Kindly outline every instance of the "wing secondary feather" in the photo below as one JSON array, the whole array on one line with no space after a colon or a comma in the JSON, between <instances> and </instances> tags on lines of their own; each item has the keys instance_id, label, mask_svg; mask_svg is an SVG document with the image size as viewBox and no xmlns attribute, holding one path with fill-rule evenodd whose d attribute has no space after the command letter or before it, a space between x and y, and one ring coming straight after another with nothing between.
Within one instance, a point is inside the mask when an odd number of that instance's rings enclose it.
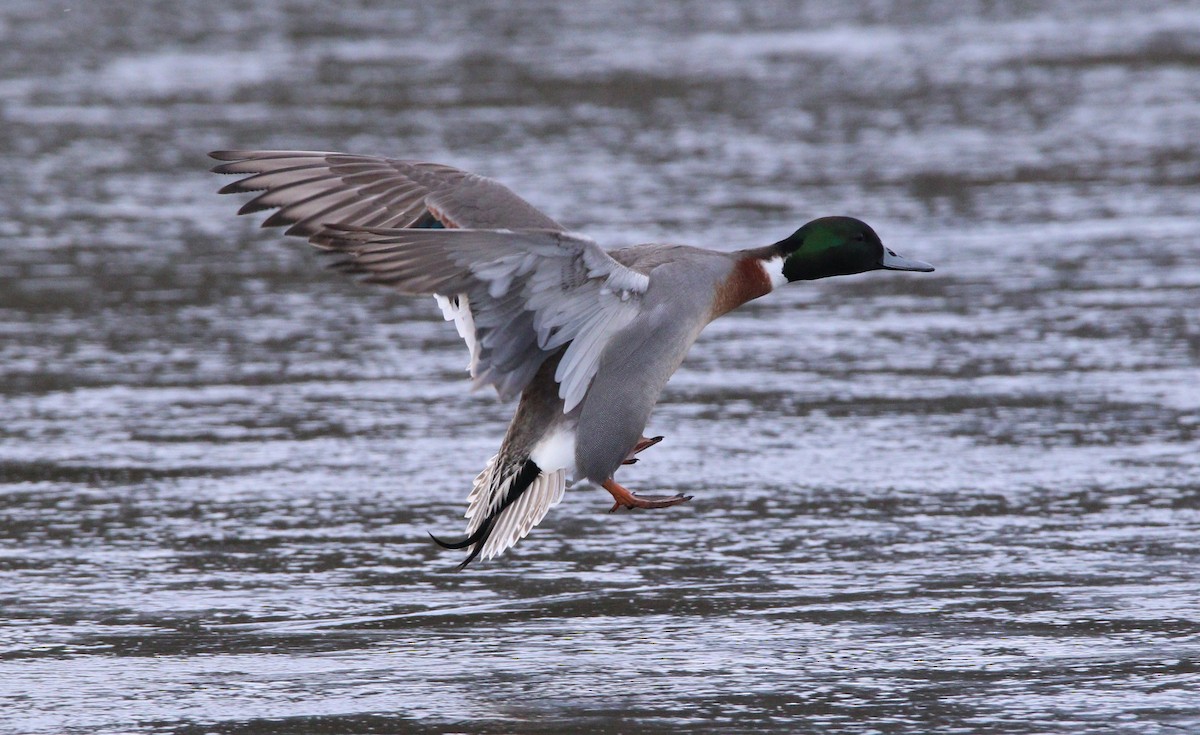
<instances>
[{"instance_id":1,"label":"wing secondary feather","mask_svg":"<svg viewBox=\"0 0 1200 735\"><path fill-rule=\"evenodd\" d=\"M601 354L611 338L636 318L640 301L649 284L649 277L616 262L591 240L564 232L445 229L413 229L391 230L331 226L311 239L317 246L347 255L338 267L407 294L460 294L458 308L467 303L474 329L473 372L476 382L493 384L505 399L520 392L549 355L566 347L555 376L568 413L582 400L599 364ZM466 321L467 313L455 313L456 324Z\"/></svg>"}]
</instances>

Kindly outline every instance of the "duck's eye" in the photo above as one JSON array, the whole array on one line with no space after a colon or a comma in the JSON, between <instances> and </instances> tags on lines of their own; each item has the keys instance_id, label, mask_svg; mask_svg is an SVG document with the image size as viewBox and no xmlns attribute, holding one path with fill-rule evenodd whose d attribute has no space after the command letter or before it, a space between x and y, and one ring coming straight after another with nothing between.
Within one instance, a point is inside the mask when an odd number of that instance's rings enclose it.
<instances>
[{"instance_id":1,"label":"duck's eye","mask_svg":"<svg viewBox=\"0 0 1200 735\"><path fill-rule=\"evenodd\" d=\"M865 240L865 234L860 232L853 237L854 241L864 242Z\"/></svg>"}]
</instances>

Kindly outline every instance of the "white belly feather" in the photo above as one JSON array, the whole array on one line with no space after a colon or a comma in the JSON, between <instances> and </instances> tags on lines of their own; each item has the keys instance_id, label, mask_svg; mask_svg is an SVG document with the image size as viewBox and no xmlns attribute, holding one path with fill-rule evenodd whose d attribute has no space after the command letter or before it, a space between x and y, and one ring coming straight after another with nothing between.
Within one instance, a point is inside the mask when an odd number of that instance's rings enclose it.
<instances>
[{"instance_id":1,"label":"white belly feather","mask_svg":"<svg viewBox=\"0 0 1200 735\"><path fill-rule=\"evenodd\" d=\"M530 454L532 460L545 473L561 470L566 470L568 475L574 475L575 467L575 445L576 433L574 428L560 427L536 444Z\"/></svg>"}]
</instances>

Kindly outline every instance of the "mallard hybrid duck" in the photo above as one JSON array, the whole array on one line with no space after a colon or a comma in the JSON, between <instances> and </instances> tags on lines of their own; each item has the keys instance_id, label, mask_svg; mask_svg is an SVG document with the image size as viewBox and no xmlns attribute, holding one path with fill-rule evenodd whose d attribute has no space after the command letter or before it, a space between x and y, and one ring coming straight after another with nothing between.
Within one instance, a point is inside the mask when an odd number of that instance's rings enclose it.
<instances>
[{"instance_id":1,"label":"mallard hybrid duck","mask_svg":"<svg viewBox=\"0 0 1200 735\"><path fill-rule=\"evenodd\" d=\"M730 253L680 245L647 244L606 251L590 239L569 231L497 181L441 164L324 152L270 151L216 151L214 173L243 175L220 193L261 192L239 210L239 215L275 209L262 226L290 226L284 234L305 237L318 248L340 254L340 269L403 293L432 295L469 347L469 372L476 386L492 385L502 400L520 399L500 449L476 478L468 499L466 537L450 542L433 539L444 548L470 549L459 570L479 556L490 560L527 535L562 498L570 478L591 480L613 495L612 510L665 508L691 499L688 495L659 496L634 494L614 480L616 470L662 438L642 435L661 391L705 326L719 316L786 283L875 270L932 271L930 264L897 256L862 220L841 216L816 218L775 244Z\"/></svg>"}]
</instances>

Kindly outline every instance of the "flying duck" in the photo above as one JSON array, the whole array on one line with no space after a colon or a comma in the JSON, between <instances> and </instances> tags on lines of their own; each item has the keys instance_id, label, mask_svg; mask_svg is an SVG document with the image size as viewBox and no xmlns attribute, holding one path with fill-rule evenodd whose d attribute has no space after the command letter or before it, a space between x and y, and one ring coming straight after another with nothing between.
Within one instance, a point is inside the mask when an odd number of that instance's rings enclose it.
<instances>
[{"instance_id":1,"label":"flying duck","mask_svg":"<svg viewBox=\"0 0 1200 735\"><path fill-rule=\"evenodd\" d=\"M686 495L637 495L616 482L613 473L663 437L644 437L644 428L663 388L705 326L719 316L786 283L881 269L930 272L932 265L896 255L862 220L841 216L816 218L773 245L731 252L668 244L645 244L611 250L570 231L495 180L442 164L328 152L231 150L210 153L219 163L212 172L242 176L219 193L259 192L238 211L239 215L275 209L262 226L289 226L284 234L305 237L315 247L341 255L337 268L405 294L431 294L468 346L473 384L493 386L502 400L520 399L499 450L476 477L468 499L466 536L456 541L433 540L445 548L470 550L459 570L478 557L491 559L529 534L575 479L590 479L613 495L613 509L665 508L691 499Z\"/></svg>"}]
</instances>

